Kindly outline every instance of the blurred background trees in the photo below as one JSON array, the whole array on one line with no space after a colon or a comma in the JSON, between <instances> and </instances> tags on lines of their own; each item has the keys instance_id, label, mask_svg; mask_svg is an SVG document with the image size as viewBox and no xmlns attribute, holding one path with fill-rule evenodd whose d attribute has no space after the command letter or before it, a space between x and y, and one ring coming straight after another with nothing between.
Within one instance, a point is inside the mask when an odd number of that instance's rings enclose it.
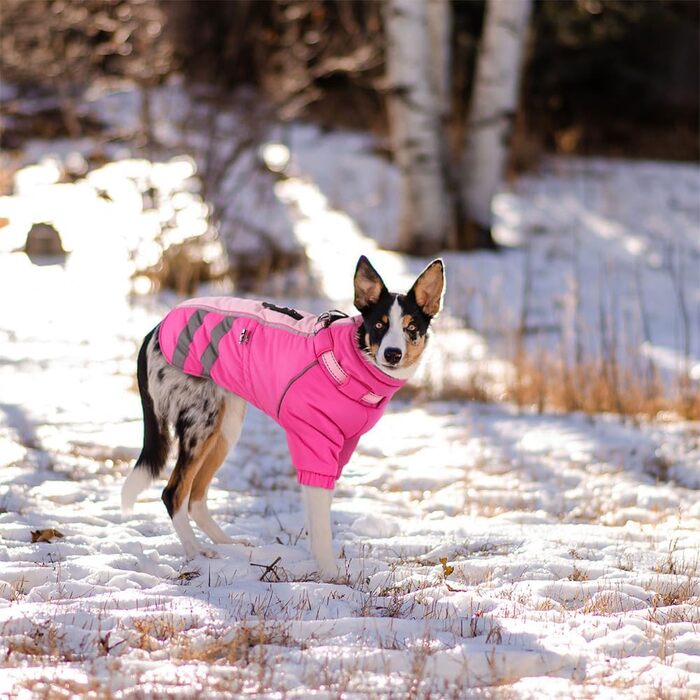
<instances>
[{"instance_id":1,"label":"blurred background trees","mask_svg":"<svg viewBox=\"0 0 700 700\"><path fill-rule=\"evenodd\" d=\"M3 0L0 4L0 76L4 82L22 86L40 95L54 94L59 98L60 115L67 134L74 138L83 134L78 103L88 87L101 78L108 77L131 79L142 88L144 125L147 129L150 122L148 106L149 89L164 79L174 68L173 57L174 45L164 35L165 16L158 2L94 0Z\"/></svg>"},{"instance_id":2,"label":"blurred background trees","mask_svg":"<svg viewBox=\"0 0 700 700\"><path fill-rule=\"evenodd\" d=\"M502 175L533 167L542 153L595 154L698 160L698 67L699 3L680 0L496 0L464 2L444 0L242 0L227 2L207 0L4 0L0 5L0 72L3 83L3 147L12 148L38 128L75 137L100 127L81 115L80 99L97 80L127 79L141 86L144 142L153 140L149 91L176 73L184 76L187 86L228 103L239 95L258 95L267 118L276 122L307 118L325 127L370 130L386 143L386 155L398 164L402 177L401 249L425 254L440 249L492 246L488 201ZM44 119L34 122L12 112L14 91L44 97Z\"/></svg>"}]
</instances>

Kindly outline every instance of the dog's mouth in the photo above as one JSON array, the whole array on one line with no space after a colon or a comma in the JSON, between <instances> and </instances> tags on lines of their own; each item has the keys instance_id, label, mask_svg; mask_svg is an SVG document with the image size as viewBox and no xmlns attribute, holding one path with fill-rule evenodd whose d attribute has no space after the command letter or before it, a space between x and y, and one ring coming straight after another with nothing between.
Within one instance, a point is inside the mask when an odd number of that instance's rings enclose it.
<instances>
[{"instance_id":1,"label":"dog's mouth","mask_svg":"<svg viewBox=\"0 0 700 700\"><path fill-rule=\"evenodd\" d=\"M398 362L394 364L385 362L383 361L379 361L378 363L382 368L390 371L400 369L402 366L401 361Z\"/></svg>"}]
</instances>

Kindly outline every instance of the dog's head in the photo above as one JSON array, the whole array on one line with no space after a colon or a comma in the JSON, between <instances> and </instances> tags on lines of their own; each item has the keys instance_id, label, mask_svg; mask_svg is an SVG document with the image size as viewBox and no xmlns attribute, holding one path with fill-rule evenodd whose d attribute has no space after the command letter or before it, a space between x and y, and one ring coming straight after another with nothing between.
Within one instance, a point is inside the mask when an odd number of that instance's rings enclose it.
<instances>
[{"instance_id":1,"label":"dog's head","mask_svg":"<svg viewBox=\"0 0 700 700\"><path fill-rule=\"evenodd\" d=\"M366 257L362 256L358 261L354 278L354 304L363 316L363 324L360 328L359 337L360 346L374 363L385 373L398 377L404 376L408 368L415 366L425 349L430 321L441 311L445 282L444 264L440 259L431 262L419 276L407 294L398 294L389 292L380 276Z\"/></svg>"}]
</instances>

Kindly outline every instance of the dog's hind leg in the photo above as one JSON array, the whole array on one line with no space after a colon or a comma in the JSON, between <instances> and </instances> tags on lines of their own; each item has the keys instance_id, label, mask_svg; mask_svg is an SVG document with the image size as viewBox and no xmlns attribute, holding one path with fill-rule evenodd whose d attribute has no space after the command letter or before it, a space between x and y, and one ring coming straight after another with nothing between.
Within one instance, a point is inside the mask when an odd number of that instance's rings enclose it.
<instances>
[{"instance_id":1,"label":"dog's hind leg","mask_svg":"<svg viewBox=\"0 0 700 700\"><path fill-rule=\"evenodd\" d=\"M149 374L165 362L160 352L157 340L157 328L147 334L139 351L137 366L137 378L143 411L144 433L143 448L134 468L130 473L121 490L122 510L125 514L130 512L139 494L148 487L165 467L171 440L166 418L158 409L151 392Z\"/></svg>"},{"instance_id":2,"label":"dog's hind leg","mask_svg":"<svg viewBox=\"0 0 700 700\"><path fill-rule=\"evenodd\" d=\"M239 439L247 405L244 399L234 395L227 395L223 410L224 412L220 428L217 434L216 441L194 479L189 500L189 512L196 525L216 544L230 544L234 541L227 535L223 531L210 515L207 505L207 495L210 483L214 475L223 463L229 451Z\"/></svg>"},{"instance_id":3,"label":"dog's hind leg","mask_svg":"<svg viewBox=\"0 0 700 700\"><path fill-rule=\"evenodd\" d=\"M194 480L207 458L215 447L217 442L225 410L223 400L218 410L214 412L215 418L214 424L210 427L195 418L199 415L191 409L182 410L176 422L175 428L179 441L179 455L174 469L162 496L176 532L183 546L187 559L200 554L207 556L216 556L216 551L205 548L197 539L189 522L188 509L191 491Z\"/></svg>"}]
</instances>

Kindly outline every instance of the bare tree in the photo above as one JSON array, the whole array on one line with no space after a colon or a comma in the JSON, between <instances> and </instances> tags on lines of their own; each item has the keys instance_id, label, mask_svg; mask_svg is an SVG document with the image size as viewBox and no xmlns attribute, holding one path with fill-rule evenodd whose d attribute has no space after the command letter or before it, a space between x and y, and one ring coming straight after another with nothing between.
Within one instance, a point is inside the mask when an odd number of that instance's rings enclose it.
<instances>
[{"instance_id":1,"label":"bare tree","mask_svg":"<svg viewBox=\"0 0 700 700\"><path fill-rule=\"evenodd\" d=\"M401 174L399 229L399 248L412 252L431 253L444 247L453 229L454 217L446 175L446 153L443 124L449 84L446 74L449 58L447 37L449 33L449 10L446 0L388 0L385 7L386 43L386 70L389 92L389 109L394 155Z\"/></svg>"},{"instance_id":2,"label":"bare tree","mask_svg":"<svg viewBox=\"0 0 700 700\"><path fill-rule=\"evenodd\" d=\"M0 0L0 72L8 82L42 89L47 95L56 94L66 134L77 138L82 132L78 103L83 92L94 79L102 75L109 75L133 78L144 90L144 115L149 117L147 91L162 80L171 70L173 58L170 43L163 35L164 15L159 3L131 0Z\"/></svg>"},{"instance_id":3,"label":"bare tree","mask_svg":"<svg viewBox=\"0 0 700 700\"><path fill-rule=\"evenodd\" d=\"M511 128L517 104L524 44L532 4L531 0L488 0L485 10L484 26L477 64L475 80L467 120L462 172L462 206L467 218L467 247L493 246L491 234L491 202L501 182L508 152Z\"/></svg>"}]
</instances>

